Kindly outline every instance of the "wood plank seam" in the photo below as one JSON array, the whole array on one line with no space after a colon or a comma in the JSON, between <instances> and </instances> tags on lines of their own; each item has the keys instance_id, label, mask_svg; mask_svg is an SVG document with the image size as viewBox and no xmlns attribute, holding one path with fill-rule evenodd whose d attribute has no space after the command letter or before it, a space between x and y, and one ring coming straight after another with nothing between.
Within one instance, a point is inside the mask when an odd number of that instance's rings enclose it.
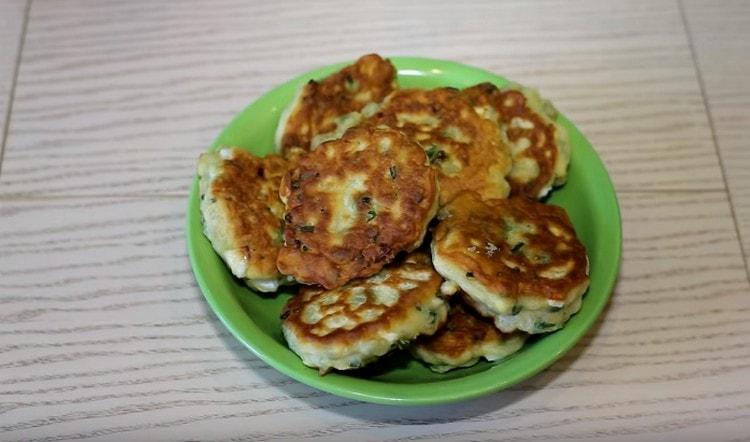
<instances>
[{"instance_id":1,"label":"wood plank seam","mask_svg":"<svg viewBox=\"0 0 750 442\"><path fill-rule=\"evenodd\" d=\"M20 68L21 59L25 41L32 0L27 0L24 11L23 21L20 33L20 35L13 74L11 80L11 85L9 93L2 136L2 143L0 143L0 175L2 172L2 166L6 143L9 130L17 80Z\"/></svg>"},{"instance_id":2,"label":"wood plank seam","mask_svg":"<svg viewBox=\"0 0 750 442\"><path fill-rule=\"evenodd\" d=\"M750 284L750 269L744 247L735 208L731 190L728 183L726 170L718 143L713 116L710 107L708 96L706 92L705 84L692 35L691 29L687 18L682 0L677 0L677 4L685 32L688 46L689 47L698 83L700 89L701 97L707 118L712 140L720 167L726 193L729 204L736 235L745 268L748 281Z\"/></svg>"},{"instance_id":3,"label":"wood plank seam","mask_svg":"<svg viewBox=\"0 0 750 442\"><path fill-rule=\"evenodd\" d=\"M5 201L9 202L18 201L62 201L70 199L88 199L92 200L107 199L135 198L144 199L180 199L188 197L189 188L185 188L185 193L160 193L162 192L150 193L136 192L120 194L104 194L100 195L84 194L49 195L22 193L0 193L0 201ZM679 189L621 189L617 190L617 194L681 194L688 195L726 193L726 189L703 189L699 190Z\"/></svg>"},{"instance_id":4,"label":"wood plank seam","mask_svg":"<svg viewBox=\"0 0 750 442\"><path fill-rule=\"evenodd\" d=\"M63 201L73 199L86 199L95 201L97 200L131 198L132 199L182 199L188 197L187 191L190 189L186 189L186 193L182 194L162 193L147 193L137 192L122 194L84 195L77 195L73 194L59 195L29 194L22 194L10 193L4 194L0 193L0 201L17 202L29 202L34 201L38 202L47 201ZM684 192L694 194L696 191L686 191ZM723 191L714 191L705 191L714 193Z\"/></svg>"}]
</instances>

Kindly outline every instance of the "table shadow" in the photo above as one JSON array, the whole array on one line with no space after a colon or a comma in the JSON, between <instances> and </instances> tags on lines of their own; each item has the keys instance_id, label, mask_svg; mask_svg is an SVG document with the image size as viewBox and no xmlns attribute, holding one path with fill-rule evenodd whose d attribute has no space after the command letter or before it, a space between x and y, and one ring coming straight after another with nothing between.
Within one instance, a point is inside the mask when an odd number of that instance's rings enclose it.
<instances>
[{"instance_id":1,"label":"table shadow","mask_svg":"<svg viewBox=\"0 0 750 442\"><path fill-rule=\"evenodd\" d=\"M271 369L258 370L259 359L229 334L216 316L204 302L203 307L207 316L212 318L211 323L225 348L236 356L239 362L245 363L249 369L287 396L303 402L312 409L323 409L351 419L371 424L388 425L430 425L469 420L476 421L506 417L512 418L517 413L509 412L507 416L496 416L504 409L544 389L559 377L587 351L606 318L611 307L611 299L590 329L577 344L549 367L536 375L514 386L499 392L482 397L451 404L420 406L398 406L374 404L340 397L309 387ZM290 382L279 382L279 377L283 377ZM392 362L398 364L400 359L396 356Z\"/></svg>"}]
</instances>

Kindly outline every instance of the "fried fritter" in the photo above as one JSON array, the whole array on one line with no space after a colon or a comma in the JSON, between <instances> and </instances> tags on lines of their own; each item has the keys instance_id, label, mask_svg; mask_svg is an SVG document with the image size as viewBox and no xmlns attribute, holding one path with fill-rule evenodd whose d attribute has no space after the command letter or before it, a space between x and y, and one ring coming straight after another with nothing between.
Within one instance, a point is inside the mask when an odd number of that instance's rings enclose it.
<instances>
[{"instance_id":1,"label":"fried fritter","mask_svg":"<svg viewBox=\"0 0 750 442\"><path fill-rule=\"evenodd\" d=\"M492 321L481 316L462 302L459 295L451 299L450 308L446 322L435 334L418 338L409 348L414 357L424 362L435 372L443 373L456 368L473 366L482 358L492 362L503 359L518 351L523 345L528 335L521 333L514 333L508 334L500 332L495 326Z\"/></svg>"},{"instance_id":2,"label":"fried fritter","mask_svg":"<svg viewBox=\"0 0 750 442\"><path fill-rule=\"evenodd\" d=\"M299 294L288 301L281 315L283 334L290 348L300 356L305 365L316 368L323 374L332 368L343 370L360 368L395 348L404 346L419 335L434 333L445 320L448 309L447 302L437 295L442 280L432 267L427 254L413 253L401 262L392 264L369 278L352 281L344 286L333 290L327 290L316 287L302 287Z\"/></svg>"},{"instance_id":3,"label":"fried fritter","mask_svg":"<svg viewBox=\"0 0 750 442\"><path fill-rule=\"evenodd\" d=\"M542 198L548 194L552 187L564 184L567 176L567 169L570 159L570 150L566 129L556 122L557 112L550 102L541 98L536 90L515 85L500 89L491 83L483 83L463 90L464 95L468 97L477 112L498 125L504 137L508 140L513 160L512 170L507 178L510 184L512 196L527 196L533 198Z\"/></svg>"},{"instance_id":4,"label":"fried fritter","mask_svg":"<svg viewBox=\"0 0 750 442\"><path fill-rule=\"evenodd\" d=\"M292 147L299 147L308 150L327 140L339 138L347 129L356 125L362 120L363 114L369 115L377 109L377 104L396 88L396 71L391 62L375 54L369 54L358 59L355 64L346 67L320 81L312 80L305 84L282 116L278 125L276 136L276 144L279 151L285 152Z\"/></svg>"},{"instance_id":5,"label":"fried fritter","mask_svg":"<svg viewBox=\"0 0 750 442\"><path fill-rule=\"evenodd\" d=\"M442 220L433 233L432 254L436 270L444 277L457 283L467 295L472 304L481 314L494 318L496 326L503 332L511 332L518 329L530 333L540 333L558 330L580 308L581 298L589 284L587 255L564 209L522 197L500 200L482 201L478 195L467 191L456 198L438 214Z\"/></svg>"},{"instance_id":6,"label":"fried fritter","mask_svg":"<svg viewBox=\"0 0 750 442\"><path fill-rule=\"evenodd\" d=\"M429 165L425 152L402 133L388 128L357 127L348 130L342 139L327 142L301 158L298 165L283 177L280 189L280 196L286 205L284 238L285 244L279 254L277 264L282 273L294 276L297 281L307 284L318 284L330 289L340 286L355 278L374 275L400 252L413 250L422 242L428 223L436 215L438 188L436 173Z\"/></svg>"},{"instance_id":7,"label":"fried fritter","mask_svg":"<svg viewBox=\"0 0 750 442\"><path fill-rule=\"evenodd\" d=\"M497 126L478 115L467 100L458 90L451 88L440 88L432 90L412 89L397 90L387 97L379 111L364 124L386 125L404 132L425 149L432 164L438 169L441 189L440 204L444 204L462 190L473 190L485 198L505 198L509 192L509 186L505 178L511 167L511 161L507 146L501 143L500 133Z\"/></svg>"},{"instance_id":8,"label":"fried fritter","mask_svg":"<svg viewBox=\"0 0 750 442\"><path fill-rule=\"evenodd\" d=\"M282 244L282 219L284 207L277 193L282 177L289 167L287 161L277 155L270 155L260 159L241 149L227 147L201 155L198 164L198 171L204 232L215 250L227 264L234 275L245 280L250 287L265 292L277 291L279 285L291 281L277 270L276 263L277 256Z\"/></svg>"}]
</instances>

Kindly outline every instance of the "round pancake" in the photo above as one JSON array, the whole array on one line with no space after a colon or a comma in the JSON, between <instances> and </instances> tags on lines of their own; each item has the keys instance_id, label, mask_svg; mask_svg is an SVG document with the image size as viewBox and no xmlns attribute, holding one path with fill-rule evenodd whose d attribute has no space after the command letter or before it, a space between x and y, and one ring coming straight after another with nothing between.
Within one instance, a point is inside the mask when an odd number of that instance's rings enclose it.
<instances>
[{"instance_id":1,"label":"round pancake","mask_svg":"<svg viewBox=\"0 0 750 442\"><path fill-rule=\"evenodd\" d=\"M414 357L424 362L435 372L443 373L456 368L467 367L474 365L482 358L492 362L503 359L518 351L523 345L528 335L521 333L506 334L499 331L491 321L483 317L467 306L457 297L452 300L447 319L445 323L435 334L418 338L409 348Z\"/></svg>"},{"instance_id":2,"label":"round pancake","mask_svg":"<svg viewBox=\"0 0 750 442\"><path fill-rule=\"evenodd\" d=\"M299 164L283 177L280 189L280 196L286 205L284 238L285 244L278 255L277 266L282 273L292 275L297 281L307 284L318 284L330 289L343 285L351 279L373 275L400 252L413 250L422 242L428 223L436 214L438 189L436 173L429 165L424 151L402 133L388 128L373 128L357 127L349 130L342 139L326 142L300 159Z\"/></svg>"},{"instance_id":3,"label":"round pancake","mask_svg":"<svg viewBox=\"0 0 750 442\"><path fill-rule=\"evenodd\" d=\"M500 200L482 201L475 193L467 192L456 197L440 214L441 221L433 232L432 253L435 268L444 277L457 283L470 299L473 306L484 315L494 318L496 326L503 332L511 332L517 329L530 333L541 333L559 329L580 307L581 297L588 287L588 257L564 209L522 197Z\"/></svg>"},{"instance_id":4,"label":"round pancake","mask_svg":"<svg viewBox=\"0 0 750 442\"><path fill-rule=\"evenodd\" d=\"M356 280L332 291L316 287L301 287L299 294L288 301L281 314L283 334L290 348L300 356L305 365L316 368L323 374L332 368L343 370L360 368L395 348L404 346L419 335L434 333L446 319L448 309L447 302L437 295L442 280L432 267L427 254L413 253L401 262L392 264L370 278Z\"/></svg>"},{"instance_id":5,"label":"round pancake","mask_svg":"<svg viewBox=\"0 0 750 442\"><path fill-rule=\"evenodd\" d=\"M288 162L277 155L270 155L260 159L241 149L225 147L220 150L202 154L198 163L198 173L204 234L235 276L244 279L249 286L263 292L277 291L279 285L291 281L277 270L276 263L277 256L282 244L282 219L284 206L278 195L278 189L283 175L288 169Z\"/></svg>"},{"instance_id":6,"label":"round pancake","mask_svg":"<svg viewBox=\"0 0 750 442\"><path fill-rule=\"evenodd\" d=\"M366 124L385 125L401 130L424 148L432 164L438 169L441 189L439 203L444 204L462 190L473 190L485 198L505 198L509 192L509 186L504 177L510 172L511 162L507 147L503 144L497 126L478 115L467 100L458 90L450 88L440 88L431 90L413 89L397 90L385 99L381 108Z\"/></svg>"},{"instance_id":7,"label":"round pancake","mask_svg":"<svg viewBox=\"0 0 750 442\"><path fill-rule=\"evenodd\" d=\"M311 80L302 87L291 104L282 115L276 132L276 145L279 151L285 152L292 147L300 147L307 150L314 148L324 141L339 138L347 129L356 125L362 120L364 114L370 114L377 108L377 104L396 88L396 70L389 61L375 54L369 54L358 59L355 64L346 67L320 81Z\"/></svg>"},{"instance_id":8,"label":"round pancake","mask_svg":"<svg viewBox=\"0 0 750 442\"><path fill-rule=\"evenodd\" d=\"M462 91L479 114L496 123L509 144L513 161L512 170L507 178L510 184L512 196L525 196L533 198L542 198L548 194L552 187L564 184L570 159L567 130L556 122L557 112L550 102L542 99L536 90L515 85L501 89L490 83L482 83Z\"/></svg>"}]
</instances>

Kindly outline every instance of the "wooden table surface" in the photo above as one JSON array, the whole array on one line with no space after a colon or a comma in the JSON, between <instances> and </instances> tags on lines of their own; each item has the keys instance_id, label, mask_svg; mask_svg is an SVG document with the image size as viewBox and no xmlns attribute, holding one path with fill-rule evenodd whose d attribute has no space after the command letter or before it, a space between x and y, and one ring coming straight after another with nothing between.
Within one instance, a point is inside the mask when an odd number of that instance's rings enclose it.
<instances>
[{"instance_id":1,"label":"wooden table surface","mask_svg":"<svg viewBox=\"0 0 750 442\"><path fill-rule=\"evenodd\" d=\"M577 1L391 2L101 1L0 0L0 125L2 152L0 167L0 440L51 441L75 439L140 440L398 440L405 439L514 440L750 440L750 295L747 260L750 235L750 1ZM597 324L576 347L543 373L501 393L455 405L403 408L365 404L319 392L274 371L235 341L206 305L190 271L184 236L186 201L197 158L231 117L269 88L306 70L375 51L385 55L415 55L448 59L475 65L540 88L590 139L613 177L622 210L624 235L621 273L612 300Z\"/></svg>"}]
</instances>

